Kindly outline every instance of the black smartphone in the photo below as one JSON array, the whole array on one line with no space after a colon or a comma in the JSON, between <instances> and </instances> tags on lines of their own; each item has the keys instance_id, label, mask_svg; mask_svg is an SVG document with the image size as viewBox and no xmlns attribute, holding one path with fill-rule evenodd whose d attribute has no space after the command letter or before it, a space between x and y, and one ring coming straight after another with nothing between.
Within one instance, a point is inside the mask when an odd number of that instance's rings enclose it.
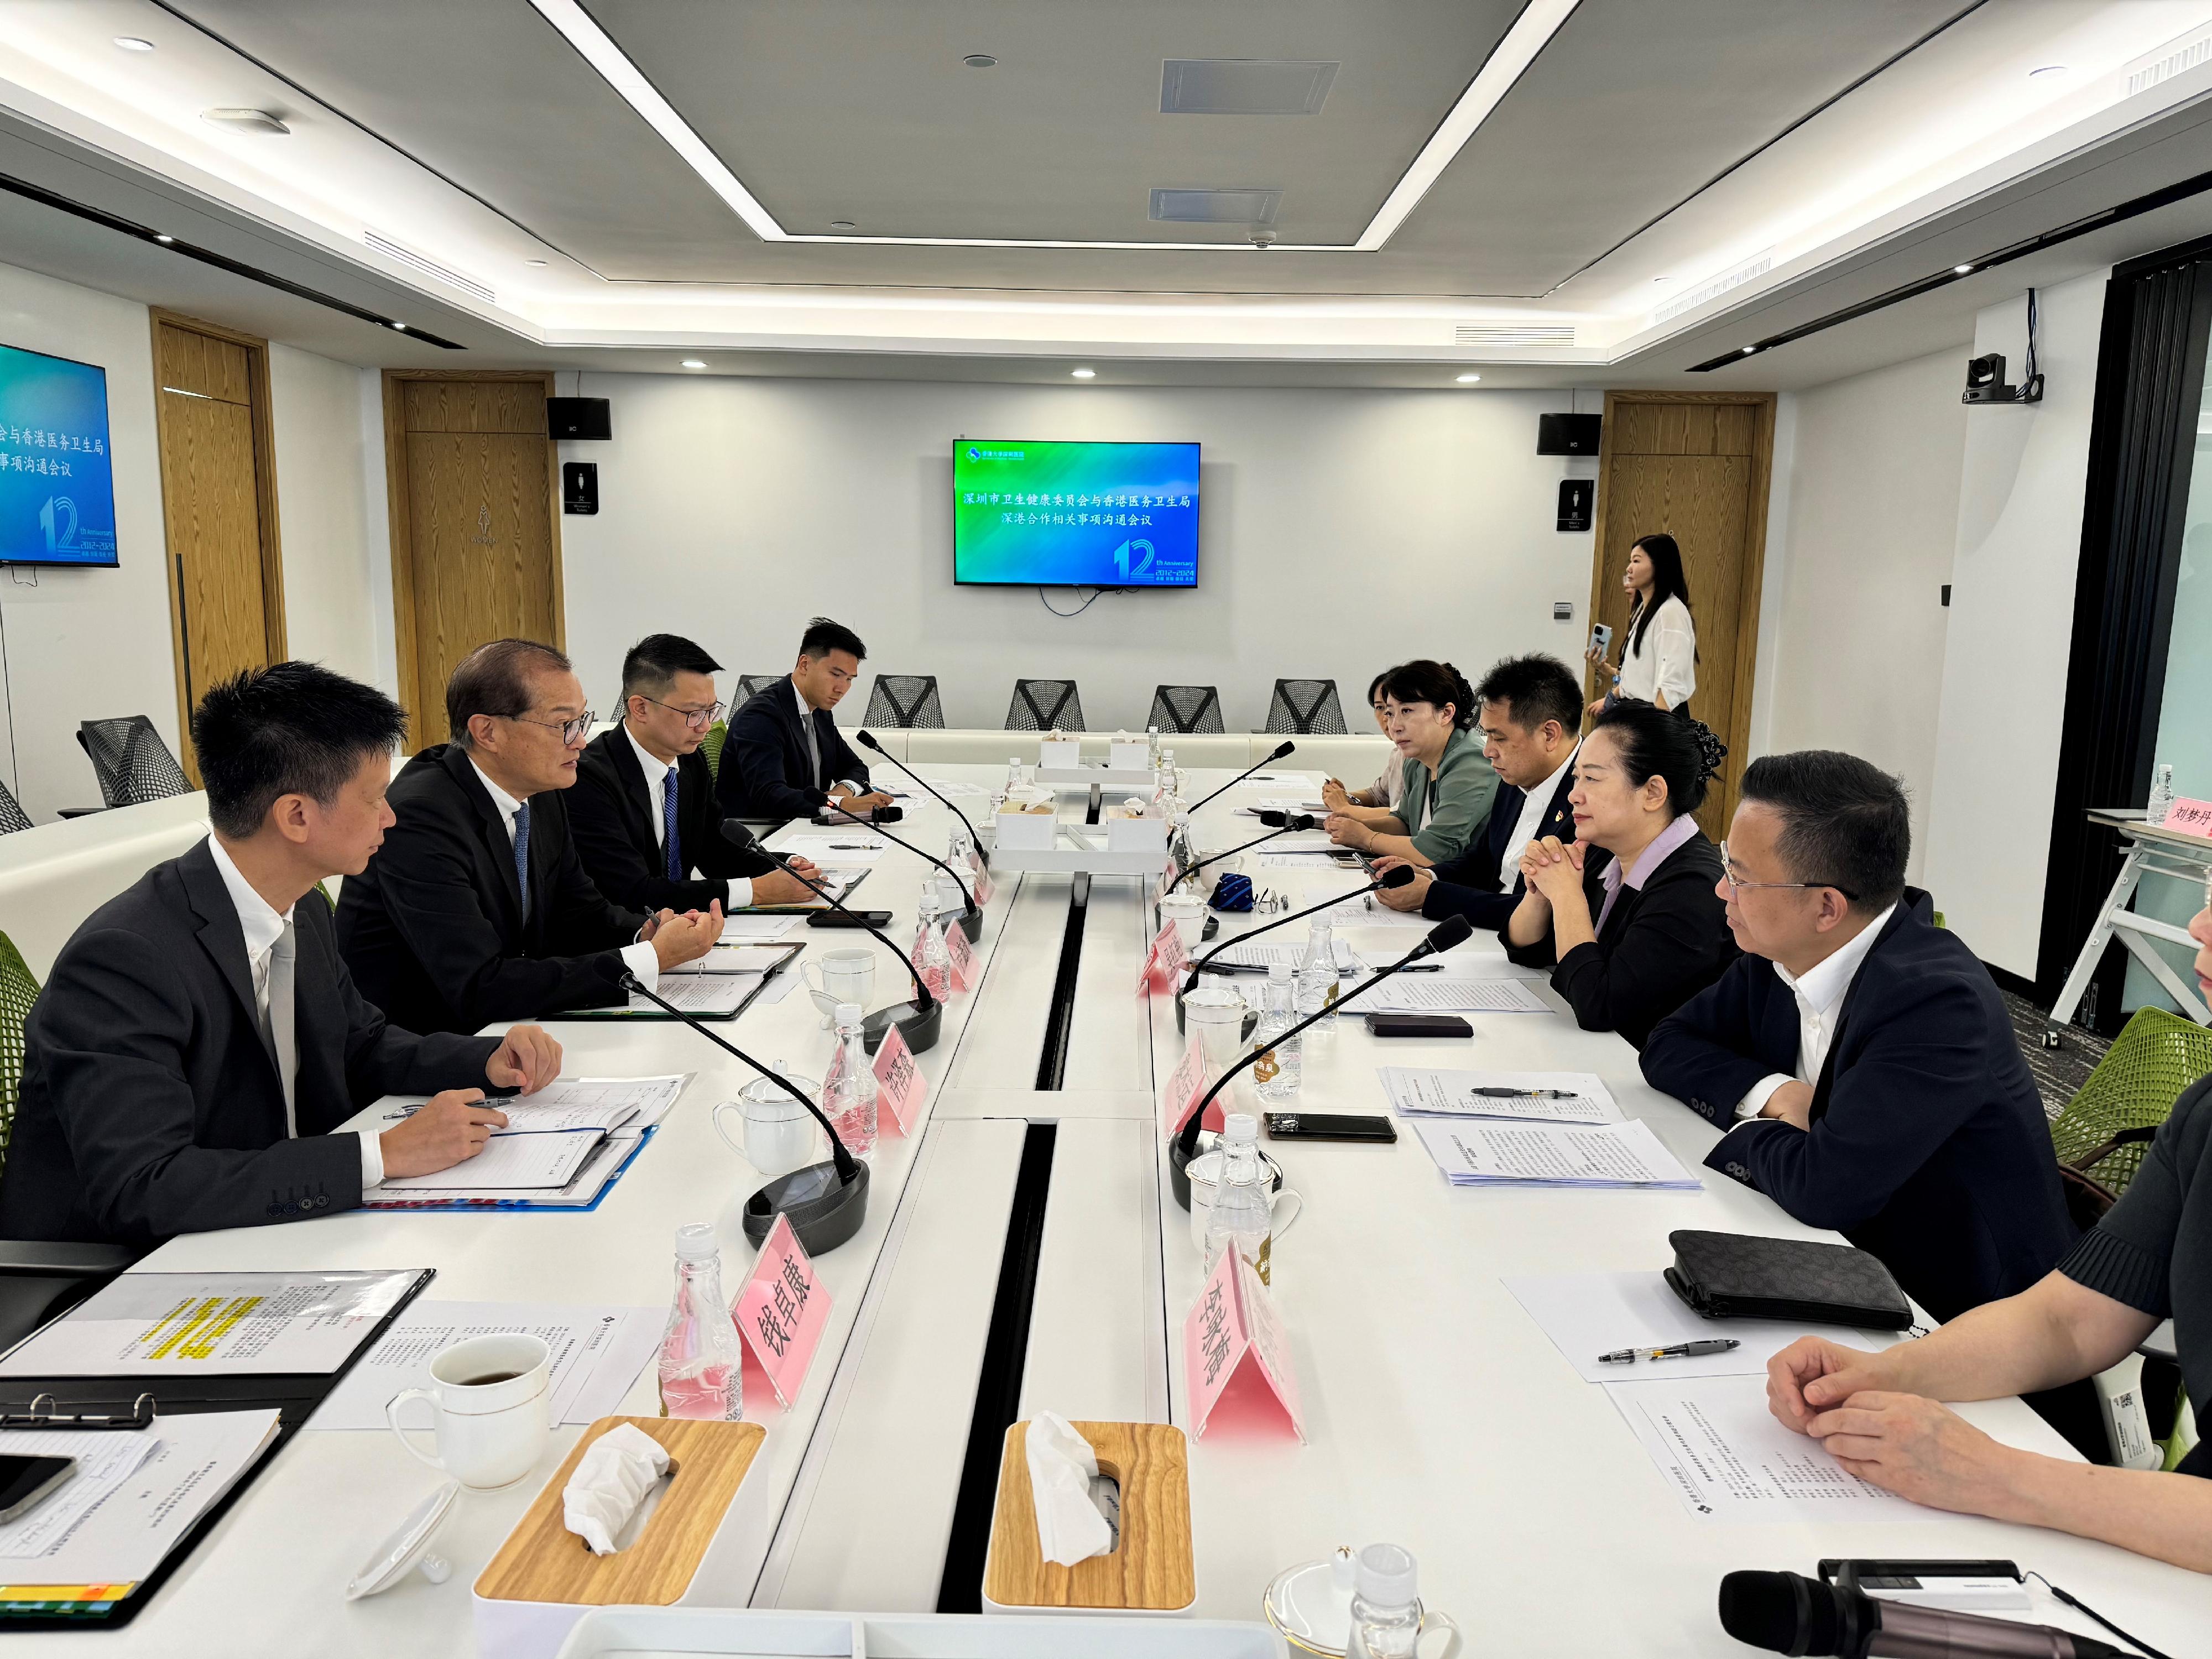
<instances>
[{"instance_id":1,"label":"black smartphone","mask_svg":"<svg viewBox=\"0 0 2212 1659\"><path fill-rule=\"evenodd\" d=\"M821 910L809 913L808 923L811 927L823 928L864 928L872 926L878 928L887 927L892 921L892 913L885 910L856 911Z\"/></svg>"},{"instance_id":2,"label":"black smartphone","mask_svg":"<svg viewBox=\"0 0 2212 1659\"><path fill-rule=\"evenodd\" d=\"M1398 1138L1394 1123L1386 1116L1270 1112L1264 1115L1266 1127L1271 1139L1306 1139L1395 1143Z\"/></svg>"},{"instance_id":3,"label":"black smartphone","mask_svg":"<svg viewBox=\"0 0 2212 1659\"><path fill-rule=\"evenodd\" d=\"M1369 1033L1378 1037L1472 1037L1472 1025L1457 1015L1405 1013L1368 1013L1364 1018Z\"/></svg>"},{"instance_id":4,"label":"black smartphone","mask_svg":"<svg viewBox=\"0 0 2212 1659\"><path fill-rule=\"evenodd\" d=\"M75 1474L78 1462L72 1457L9 1455L0 1457L0 1524L27 1514Z\"/></svg>"}]
</instances>

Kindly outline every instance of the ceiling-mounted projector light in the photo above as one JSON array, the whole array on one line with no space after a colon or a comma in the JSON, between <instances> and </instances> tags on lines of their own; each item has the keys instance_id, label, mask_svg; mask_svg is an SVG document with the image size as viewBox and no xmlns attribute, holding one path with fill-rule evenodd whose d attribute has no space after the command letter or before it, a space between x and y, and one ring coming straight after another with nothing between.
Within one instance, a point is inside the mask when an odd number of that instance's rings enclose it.
<instances>
[{"instance_id":1,"label":"ceiling-mounted projector light","mask_svg":"<svg viewBox=\"0 0 2212 1659\"><path fill-rule=\"evenodd\" d=\"M1455 378L1459 384L1471 384L1480 382L1481 376L1475 373L1460 374Z\"/></svg>"},{"instance_id":2,"label":"ceiling-mounted projector light","mask_svg":"<svg viewBox=\"0 0 2212 1659\"><path fill-rule=\"evenodd\" d=\"M1087 368L1078 368L1071 371L1072 377L1082 380L1087 380L1095 378L1096 370Z\"/></svg>"},{"instance_id":3,"label":"ceiling-mounted projector light","mask_svg":"<svg viewBox=\"0 0 2212 1659\"><path fill-rule=\"evenodd\" d=\"M290 128L275 114L258 108L239 107L218 107L203 111L202 118L212 124L243 131L283 135L290 133Z\"/></svg>"}]
</instances>

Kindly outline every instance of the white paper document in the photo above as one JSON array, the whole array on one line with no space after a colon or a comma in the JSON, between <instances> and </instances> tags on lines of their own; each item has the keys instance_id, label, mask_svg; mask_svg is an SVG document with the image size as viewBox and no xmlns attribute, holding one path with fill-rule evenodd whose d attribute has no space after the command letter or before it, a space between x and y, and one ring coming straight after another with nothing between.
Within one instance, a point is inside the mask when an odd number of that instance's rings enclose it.
<instances>
[{"instance_id":1,"label":"white paper document","mask_svg":"<svg viewBox=\"0 0 2212 1659\"><path fill-rule=\"evenodd\" d=\"M922 775L939 793L950 799L976 798L987 798L992 791L980 784L966 781L949 781Z\"/></svg>"},{"instance_id":2,"label":"white paper document","mask_svg":"<svg viewBox=\"0 0 2212 1659\"><path fill-rule=\"evenodd\" d=\"M484 1103L506 1115L509 1122L495 1135L591 1129L610 1132L628 1125L635 1130L659 1122L682 1092L690 1073L632 1079L599 1078L560 1078L532 1095L489 1100ZM382 1122L400 1122L420 1109L429 1097L422 1096L384 1097L371 1109Z\"/></svg>"},{"instance_id":3,"label":"white paper document","mask_svg":"<svg viewBox=\"0 0 2212 1659\"><path fill-rule=\"evenodd\" d=\"M62 1486L22 1516L0 1525L0 1569L11 1577L21 1576L21 1563L58 1548L81 1517L133 1474L160 1443L155 1432L32 1431L0 1432L0 1456L76 1458L78 1469Z\"/></svg>"},{"instance_id":4,"label":"white paper document","mask_svg":"<svg viewBox=\"0 0 2212 1659\"><path fill-rule=\"evenodd\" d=\"M526 1202L534 1209L589 1207L640 1145L643 1131L633 1124L600 1140L564 1186L556 1188L465 1187L426 1189L398 1187L390 1182L363 1193L363 1207L373 1208L477 1202ZM483 1154L461 1168L471 1168L482 1163Z\"/></svg>"},{"instance_id":5,"label":"white paper document","mask_svg":"<svg viewBox=\"0 0 2212 1659\"><path fill-rule=\"evenodd\" d=\"M672 974L662 976L655 992L661 1000L687 1013L702 1017L731 1015L763 984L759 975L714 973L686 975ZM624 1004L576 1012L598 1014L619 1013L666 1017L666 1010L641 994L632 992Z\"/></svg>"},{"instance_id":6,"label":"white paper document","mask_svg":"<svg viewBox=\"0 0 2212 1659\"><path fill-rule=\"evenodd\" d=\"M1503 1012L1546 1013L1550 1008L1529 989L1526 982L1516 979L1474 980L1440 973L1432 975L1399 975L1387 981L1363 1000L1371 1012Z\"/></svg>"},{"instance_id":7,"label":"white paper document","mask_svg":"<svg viewBox=\"0 0 2212 1659\"><path fill-rule=\"evenodd\" d=\"M429 1385L428 1363L447 1347L476 1336L524 1332L544 1339L551 1351L550 1415L556 1424L587 1424L615 1412L648 1359L657 1352L666 1310L643 1307L441 1302L415 1302L316 1409L307 1427L318 1431L386 1430L387 1401L405 1389Z\"/></svg>"},{"instance_id":8,"label":"white paper document","mask_svg":"<svg viewBox=\"0 0 2212 1659\"><path fill-rule=\"evenodd\" d=\"M718 951L730 945L732 941L750 944L769 943L781 940L793 931L807 924L803 914L766 912L740 912L726 917L722 938L724 944L715 947Z\"/></svg>"},{"instance_id":9,"label":"white paper document","mask_svg":"<svg viewBox=\"0 0 2212 1659\"><path fill-rule=\"evenodd\" d=\"M1222 964L1267 967L1280 963L1297 969L1305 954L1306 942L1302 939L1291 942L1237 943L1223 949L1216 960ZM1346 940L1333 939L1334 951L1340 972L1358 973L1366 970L1366 963Z\"/></svg>"},{"instance_id":10,"label":"white paper document","mask_svg":"<svg viewBox=\"0 0 2212 1659\"><path fill-rule=\"evenodd\" d=\"M379 1190L386 1193L424 1194L463 1188L507 1192L565 1187L606 1137L599 1130L570 1130L549 1133L492 1136L481 1152L451 1168L428 1174L386 1179Z\"/></svg>"},{"instance_id":11,"label":"white paper document","mask_svg":"<svg viewBox=\"0 0 2212 1659\"><path fill-rule=\"evenodd\" d=\"M1357 868L1349 855L1334 846L1323 845L1308 848L1270 848L1259 854L1260 865L1264 868L1308 871L1335 867Z\"/></svg>"},{"instance_id":12,"label":"white paper document","mask_svg":"<svg viewBox=\"0 0 2212 1659\"><path fill-rule=\"evenodd\" d=\"M324 1374L336 1370L421 1278L420 1269L398 1271L268 1273L126 1273L0 1358L0 1376L207 1376L284 1373Z\"/></svg>"},{"instance_id":13,"label":"white paper document","mask_svg":"<svg viewBox=\"0 0 2212 1659\"><path fill-rule=\"evenodd\" d=\"M1516 1276L1501 1280L1586 1382L1604 1382L1651 1379L1671 1381L1711 1376L1764 1375L1769 1358L1802 1336L1815 1335L1859 1348L1887 1346L1895 1334L1783 1321L1704 1319L1683 1304L1656 1268L1644 1271ZM1597 1356L1626 1348L1656 1347L1712 1338L1731 1338L1741 1344L1734 1352L1602 1364Z\"/></svg>"},{"instance_id":14,"label":"white paper document","mask_svg":"<svg viewBox=\"0 0 2212 1659\"><path fill-rule=\"evenodd\" d=\"M268 1409L165 1415L147 1431L108 1432L98 1437L118 1441L143 1440L142 1462L76 1513L67 1527L46 1537L32 1561L15 1557L1 1563L11 1582L59 1584L129 1584L147 1579L194 1524L236 1483L278 1431L278 1412ZM50 1455L36 1443L81 1442L85 1437L58 1431L8 1432L0 1450ZM45 1508L68 1499L66 1486L47 1504L13 1526L43 1521Z\"/></svg>"},{"instance_id":15,"label":"white paper document","mask_svg":"<svg viewBox=\"0 0 2212 1659\"><path fill-rule=\"evenodd\" d=\"M725 939L700 957L662 971L662 978L673 975L738 975L758 977L794 960L789 944L759 939L730 941L726 923ZM730 917L729 921L756 920L778 922L787 933L793 927L806 925L803 915Z\"/></svg>"},{"instance_id":16,"label":"white paper document","mask_svg":"<svg viewBox=\"0 0 2212 1659\"><path fill-rule=\"evenodd\" d=\"M1765 1377L1739 1376L1692 1380L1608 1383L1606 1389L1678 1498L1693 1516L1719 1521L1763 1522L1934 1521L1943 1514L1892 1495L1847 1472L1816 1440L1796 1433L1773 1418L1766 1405Z\"/></svg>"},{"instance_id":17,"label":"white paper document","mask_svg":"<svg viewBox=\"0 0 2212 1659\"><path fill-rule=\"evenodd\" d=\"M1304 799L1294 796L1263 796L1254 805L1240 806L1232 810L1237 816L1255 817L1266 811L1309 814L1319 818L1328 812L1326 803L1318 798Z\"/></svg>"},{"instance_id":18,"label":"white paper document","mask_svg":"<svg viewBox=\"0 0 2212 1659\"><path fill-rule=\"evenodd\" d=\"M1600 1079L1588 1073L1500 1071L1390 1066L1376 1069L1395 1111L1400 1115L1494 1119L1591 1125L1625 1121L1625 1116ZM1568 1099L1547 1098L1547 1092L1565 1092ZM1507 1094L1477 1092L1484 1090L1512 1091Z\"/></svg>"},{"instance_id":19,"label":"white paper document","mask_svg":"<svg viewBox=\"0 0 2212 1659\"><path fill-rule=\"evenodd\" d=\"M1427 1118L1410 1119L1419 1138L1452 1184L1464 1186L1537 1186L1701 1190L1701 1182L1679 1163L1646 1125L1636 1120L1596 1127L1504 1123Z\"/></svg>"}]
</instances>

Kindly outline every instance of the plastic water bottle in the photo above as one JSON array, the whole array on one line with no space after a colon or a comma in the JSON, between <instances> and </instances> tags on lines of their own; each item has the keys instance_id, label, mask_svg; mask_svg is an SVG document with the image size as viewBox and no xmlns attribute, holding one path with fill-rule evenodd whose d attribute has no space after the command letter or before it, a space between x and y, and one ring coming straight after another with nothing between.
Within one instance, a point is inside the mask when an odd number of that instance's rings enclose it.
<instances>
[{"instance_id":1,"label":"plastic water bottle","mask_svg":"<svg viewBox=\"0 0 2212 1659\"><path fill-rule=\"evenodd\" d=\"M1322 1018L1310 1030L1316 1035L1333 1035L1336 1021L1334 1007L1340 991L1340 973L1330 922L1326 913L1311 920L1306 947L1298 964L1297 1006L1302 1017L1321 1012Z\"/></svg>"},{"instance_id":2,"label":"plastic water bottle","mask_svg":"<svg viewBox=\"0 0 2212 1659\"><path fill-rule=\"evenodd\" d=\"M1346 1659L1413 1659L1421 1627L1417 1563L1409 1552L1396 1545L1378 1542L1362 1548L1357 1559L1350 1640Z\"/></svg>"},{"instance_id":3,"label":"plastic water bottle","mask_svg":"<svg viewBox=\"0 0 2212 1659\"><path fill-rule=\"evenodd\" d=\"M919 926L914 953L914 964L931 995L942 1002L951 995L951 963L934 890L926 886L917 900Z\"/></svg>"},{"instance_id":4,"label":"plastic water bottle","mask_svg":"<svg viewBox=\"0 0 2212 1659\"><path fill-rule=\"evenodd\" d=\"M1297 1100L1303 1082L1303 1035L1284 1038L1279 1035L1297 1021L1295 991L1290 964L1279 963L1270 965L1263 1008L1255 1036L1255 1044L1265 1045L1251 1072L1261 1100L1276 1105Z\"/></svg>"},{"instance_id":5,"label":"plastic water bottle","mask_svg":"<svg viewBox=\"0 0 2212 1659\"><path fill-rule=\"evenodd\" d=\"M1155 725L1147 727L1147 762L1149 769L1157 772L1160 766L1161 745L1159 728Z\"/></svg>"},{"instance_id":6,"label":"plastic water bottle","mask_svg":"<svg viewBox=\"0 0 2212 1659\"><path fill-rule=\"evenodd\" d=\"M676 1231L676 1291L659 1353L658 1376L663 1417L712 1420L738 1420L742 1415L742 1368L738 1334L720 1285L719 1247L711 1224L690 1222Z\"/></svg>"},{"instance_id":7,"label":"plastic water bottle","mask_svg":"<svg viewBox=\"0 0 2212 1659\"><path fill-rule=\"evenodd\" d=\"M2164 824L2176 798L2172 780L2173 768L2169 764L2160 763L2155 767L2154 781L2150 792L2146 813L2147 823L2154 826Z\"/></svg>"},{"instance_id":8,"label":"plastic water bottle","mask_svg":"<svg viewBox=\"0 0 2212 1659\"><path fill-rule=\"evenodd\" d=\"M1226 1115L1220 1150L1220 1164L1215 1194L1206 1218L1205 1260L1210 1275L1225 1249L1233 1249L1253 1267L1263 1284L1271 1283L1272 1216L1265 1182L1267 1179L1257 1150L1257 1120L1249 1113L1237 1112Z\"/></svg>"},{"instance_id":9,"label":"plastic water bottle","mask_svg":"<svg viewBox=\"0 0 2212 1659\"><path fill-rule=\"evenodd\" d=\"M878 1085L864 1046L863 1010L859 1004L843 1003L835 1008L836 1049L823 1082L823 1108L844 1146L857 1157L872 1152L878 1130Z\"/></svg>"}]
</instances>

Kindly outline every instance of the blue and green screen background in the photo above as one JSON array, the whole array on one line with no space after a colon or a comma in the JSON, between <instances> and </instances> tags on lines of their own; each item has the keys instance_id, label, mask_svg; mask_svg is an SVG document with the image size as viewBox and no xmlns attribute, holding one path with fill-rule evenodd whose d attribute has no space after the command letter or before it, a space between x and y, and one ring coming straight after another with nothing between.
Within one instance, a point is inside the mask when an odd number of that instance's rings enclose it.
<instances>
[{"instance_id":1,"label":"blue and green screen background","mask_svg":"<svg viewBox=\"0 0 2212 1659\"><path fill-rule=\"evenodd\" d=\"M105 372L97 367L0 344L0 562L111 566L118 562Z\"/></svg>"},{"instance_id":2,"label":"blue and green screen background","mask_svg":"<svg viewBox=\"0 0 2212 1659\"><path fill-rule=\"evenodd\" d=\"M1195 586L1197 576L1200 446L1195 444L961 440L954 447L955 579L957 582L1120 587Z\"/></svg>"}]
</instances>

